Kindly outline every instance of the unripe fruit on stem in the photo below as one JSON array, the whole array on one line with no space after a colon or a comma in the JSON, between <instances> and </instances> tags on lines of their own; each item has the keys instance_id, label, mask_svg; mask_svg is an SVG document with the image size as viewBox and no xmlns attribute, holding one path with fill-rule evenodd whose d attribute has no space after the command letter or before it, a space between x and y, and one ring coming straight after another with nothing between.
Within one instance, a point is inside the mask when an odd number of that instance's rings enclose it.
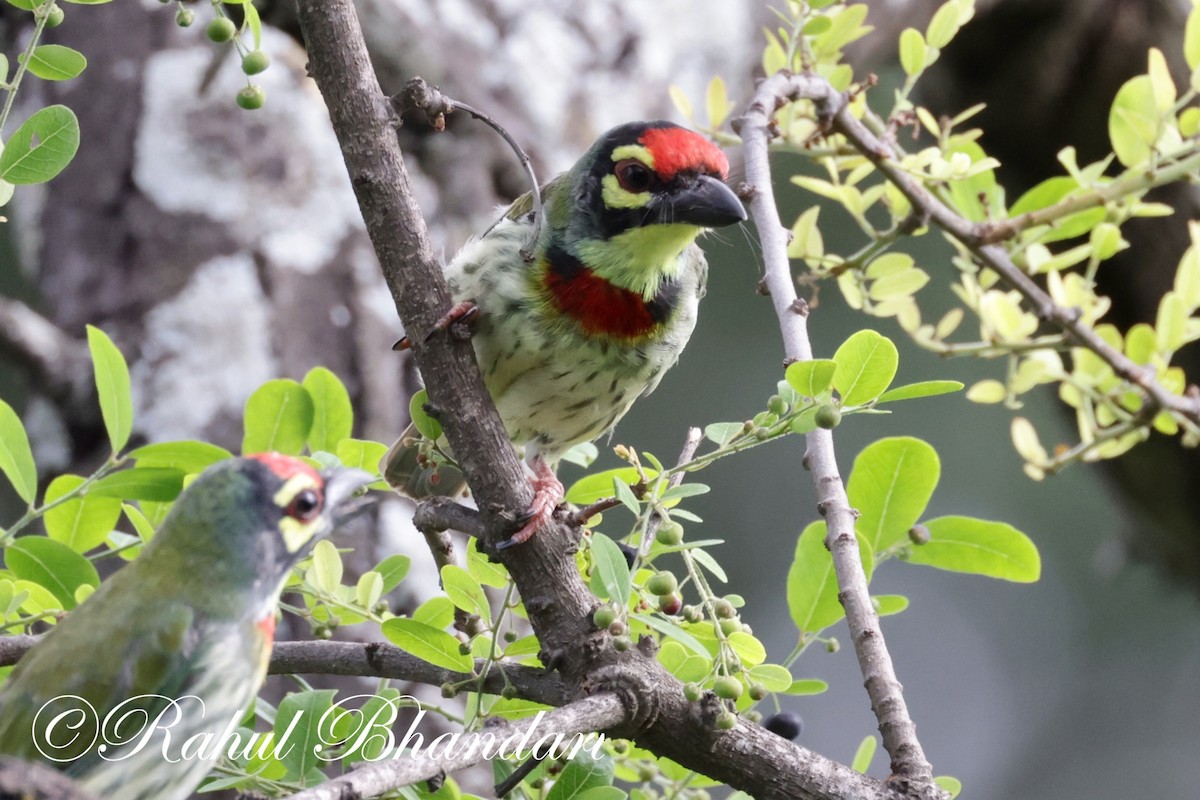
<instances>
[{"instance_id":1,"label":"unripe fruit on stem","mask_svg":"<svg viewBox=\"0 0 1200 800\"><path fill-rule=\"evenodd\" d=\"M682 607L682 601L678 594L672 594L659 597L659 608L662 613L673 616L679 613Z\"/></svg>"},{"instance_id":2,"label":"unripe fruit on stem","mask_svg":"<svg viewBox=\"0 0 1200 800\"><path fill-rule=\"evenodd\" d=\"M176 12L175 21L179 27L189 27L194 23L195 15L191 9L181 8Z\"/></svg>"},{"instance_id":3,"label":"unripe fruit on stem","mask_svg":"<svg viewBox=\"0 0 1200 800\"><path fill-rule=\"evenodd\" d=\"M928 543L931 537L930 531L926 526L917 524L908 531L908 539L915 545L922 545Z\"/></svg>"},{"instance_id":4,"label":"unripe fruit on stem","mask_svg":"<svg viewBox=\"0 0 1200 800\"><path fill-rule=\"evenodd\" d=\"M716 719L715 725L718 730L731 730L736 726L737 720L736 715L731 712L722 712Z\"/></svg>"},{"instance_id":5,"label":"unripe fruit on stem","mask_svg":"<svg viewBox=\"0 0 1200 800\"><path fill-rule=\"evenodd\" d=\"M772 413L778 416L782 416L788 412L788 405L784 399L778 395L773 395L768 402L768 410Z\"/></svg>"},{"instance_id":6,"label":"unripe fruit on stem","mask_svg":"<svg viewBox=\"0 0 1200 800\"><path fill-rule=\"evenodd\" d=\"M253 110L262 108L265 103L265 91L258 85L252 84L241 89L238 93L236 99L237 104L242 108L248 110Z\"/></svg>"},{"instance_id":7,"label":"unripe fruit on stem","mask_svg":"<svg viewBox=\"0 0 1200 800\"><path fill-rule=\"evenodd\" d=\"M217 17L210 22L206 27L206 36L212 41L216 43L223 43L231 41L237 35L237 26L233 21L225 17Z\"/></svg>"},{"instance_id":8,"label":"unripe fruit on stem","mask_svg":"<svg viewBox=\"0 0 1200 800\"><path fill-rule=\"evenodd\" d=\"M703 620L703 614L701 610L695 606L689 605L683 608L682 613L685 620L690 623L697 623Z\"/></svg>"},{"instance_id":9,"label":"unripe fruit on stem","mask_svg":"<svg viewBox=\"0 0 1200 800\"><path fill-rule=\"evenodd\" d=\"M515 699L518 695L516 688L511 685L507 685L502 688L501 696L505 699Z\"/></svg>"},{"instance_id":10,"label":"unripe fruit on stem","mask_svg":"<svg viewBox=\"0 0 1200 800\"><path fill-rule=\"evenodd\" d=\"M679 544L683 539L684 531L682 525L672 519L662 524L656 532L655 537L658 543L669 546Z\"/></svg>"},{"instance_id":11,"label":"unripe fruit on stem","mask_svg":"<svg viewBox=\"0 0 1200 800\"><path fill-rule=\"evenodd\" d=\"M607 629L616 619L616 614L614 610L611 606L604 605L597 608L592 617L593 624L599 629Z\"/></svg>"},{"instance_id":12,"label":"unripe fruit on stem","mask_svg":"<svg viewBox=\"0 0 1200 800\"><path fill-rule=\"evenodd\" d=\"M248 53L243 57L241 67L244 74L249 75L259 74L267 69L270 63L270 58L266 53L260 50L256 50Z\"/></svg>"},{"instance_id":13,"label":"unripe fruit on stem","mask_svg":"<svg viewBox=\"0 0 1200 800\"><path fill-rule=\"evenodd\" d=\"M750 686L748 691L750 698L756 701L764 699L768 693L765 687L761 684L757 683L750 684Z\"/></svg>"},{"instance_id":14,"label":"unripe fruit on stem","mask_svg":"<svg viewBox=\"0 0 1200 800\"><path fill-rule=\"evenodd\" d=\"M46 21L46 28L55 28L62 24L65 18L65 13L63 9L57 5L47 12Z\"/></svg>"},{"instance_id":15,"label":"unripe fruit on stem","mask_svg":"<svg viewBox=\"0 0 1200 800\"><path fill-rule=\"evenodd\" d=\"M722 633L728 636L734 633L739 632L742 628L740 621L734 618L720 620L720 626Z\"/></svg>"},{"instance_id":16,"label":"unripe fruit on stem","mask_svg":"<svg viewBox=\"0 0 1200 800\"><path fill-rule=\"evenodd\" d=\"M442 697L448 699L454 698L458 693L456 687L450 683L443 683L440 688L441 694Z\"/></svg>"},{"instance_id":17,"label":"unripe fruit on stem","mask_svg":"<svg viewBox=\"0 0 1200 800\"><path fill-rule=\"evenodd\" d=\"M669 595L675 592L678 587L678 581L674 574L669 572L659 572L651 577L646 583L646 589L652 594L659 596Z\"/></svg>"},{"instance_id":18,"label":"unripe fruit on stem","mask_svg":"<svg viewBox=\"0 0 1200 800\"><path fill-rule=\"evenodd\" d=\"M703 692L700 686L695 683L687 683L684 687L684 694L686 699L691 702L698 702L702 696Z\"/></svg>"},{"instance_id":19,"label":"unripe fruit on stem","mask_svg":"<svg viewBox=\"0 0 1200 800\"><path fill-rule=\"evenodd\" d=\"M733 605L726 600L721 599L714 602L714 610L718 618L727 619L732 618L736 616L736 610Z\"/></svg>"},{"instance_id":20,"label":"unripe fruit on stem","mask_svg":"<svg viewBox=\"0 0 1200 800\"><path fill-rule=\"evenodd\" d=\"M840 649L840 645L839 641L835 638L830 638L826 643L825 647L828 653L837 653Z\"/></svg>"},{"instance_id":21,"label":"unripe fruit on stem","mask_svg":"<svg viewBox=\"0 0 1200 800\"><path fill-rule=\"evenodd\" d=\"M628 650L632 647L632 640L627 636L618 636L613 639L613 648L619 652L624 652Z\"/></svg>"},{"instance_id":22,"label":"unripe fruit on stem","mask_svg":"<svg viewBox=\"0 0 1200 800\"><path fill-rule=\"evenodd\" d=\"M743 691L743 685L739 680L730 676L721 676L715 681L713 691L720 698L730 700L737 700L741 695Z\"/></svg>"},{"instance_id":23,"label":"unripe fruit on stem","mask_svg":"<svg viewBox=\"0 0 1200 800\"><path fill-rule=\"evenodd\" d=\"M825 429L833 429L840 423L842 416L841 412L836 406L829 404L821 406L817 411L815 417L815 421L818 427Z\"/></svg>"},{"instance_id":24,"label":"unripe fruit on stem","mask_svg":"<svg viewBox=\"0 0 1200 800\"><path fill-rule=\"evenodd\" d=\"M628 630L626 623L621 620L616 620L608 626L608 632L613 636L622 636L626 634Z\"/></svg>"}]
</instances>

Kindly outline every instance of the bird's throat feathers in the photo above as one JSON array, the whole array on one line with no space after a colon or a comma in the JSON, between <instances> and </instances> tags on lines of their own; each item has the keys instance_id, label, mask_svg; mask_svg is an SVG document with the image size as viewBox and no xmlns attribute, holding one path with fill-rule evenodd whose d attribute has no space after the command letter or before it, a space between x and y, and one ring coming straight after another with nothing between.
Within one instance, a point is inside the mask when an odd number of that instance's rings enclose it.
<instances>
[{"instance_id":1,"label":"bird's throat feathers","mask_svg":"<svg viewBox=\"0 0 1200 800\"><path fill-rule=\"evenodd\" d=\"M543 263L542 278L549 303L556 311L574 320L586 334L625 340L636 340L650 335L669 319L677 303L680 287L677 278L681 251L695 238L697 230L690 226L655 226L659 228L688 227L692 232L669 259L672 263L656 269L645 270L645 249L641 250L642 269L614 263L611 256L625 247L617 243L617 251L603 249L613 246L617 237L606 242L587 242L580 254L605 255L594 260L584 255L582 259L558 247L550 248ZM650 229L636 229L628 233L647 233Z\"/></svg>"}]
</instances>

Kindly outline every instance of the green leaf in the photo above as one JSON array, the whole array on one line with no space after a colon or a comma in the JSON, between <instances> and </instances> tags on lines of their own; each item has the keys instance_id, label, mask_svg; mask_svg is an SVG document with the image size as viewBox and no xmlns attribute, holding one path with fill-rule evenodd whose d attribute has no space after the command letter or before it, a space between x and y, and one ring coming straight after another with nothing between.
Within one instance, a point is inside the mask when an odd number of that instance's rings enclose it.
<instances>
[{"instance_id":1,"label":"green leaf","mask_svg":"<svg viewBox=\"0 0 1200 800\"><path fill-rule=\"evenodd\" d=\"M76 607L75 592L80 585L99 586L99 575L90 561L63 543L39 536L25 536L12 541L4 551L5 562L8 569L17 577L43 586L52 592L65 610Z\"/></svg>"},{"instance_id":2,"label":"green leaf","mask_svg":"<svg viewBox=\"0 0 1200 800\"><path fill-rule=\"evenodd\" d=\"M574 800L625 800L630 796L624 791L614 786L608 785L603 786L596 786L585 790L579 794L574 796Z\"/></svg>"},{"instance_id":3,"label":"green leaf","mask_svg":"<svg viewBox=\"0 0 1200 800\"><path fill-rule=\"evenodd\" d=\"M581 795L588 790L612 785L614 776L614 764L611 756L604 754L594 757L590 751L581 749L562 771L546 796L546 800L581 800Z\"/></svg>"},{"instance_id":4,"label":"green leaf","mask_svg":"<svg viewBox=\"0 0 1200 800\"><path fill-rule=\"evenodd\" d=\"M335 594L341 585L343 573L343 563L336 547L326 539L317 542L313 550L311 564L307 574L309 583L327 594Z\"/></svg>"},{"instance_id":5,"label":"green leaf","mask_svg":"<svg viewBox=\"0 0 1200 800\"><path fill-rule=\"evenodd\" d=\"M612 495L614 479L619 480L627 485L635 483L641 480L635 467L622 467L589 474L574 483L567 491L565 497L566 501L577 505L584 506ZM645 469L647 476L651 479L655 478L658 473L651 469Z\"/></svg>"},{"instance_id":6,"label":"green leaf","mask_svg":"<svg viewBox=\"0 0 1200 800\"><path fill-rule=\"evenodd\" d=\"M879 595L872 597L877 613L880 617L893 615L901 612L909 607L909 600L905 597L901 595Z\"/></svg>"},{"instance_id":7,"label":"green leaf","mask_svg":"<svg viewBox=\"0 0 1200 800\"><path fill-rule=\"evenodd\" d=\"M468 571L453 564L446 564L441 569L441 579L444 591L457 608L480 617L483 621L490 621L491 617L490 605L482 587Z\"/></svg>"},{"instance_id":8,"label":"green leaf","mask_svg":"<svg viewBox=\"0 0 1200 800\"><path fill-rule=\"evenodd\" d=\"M313 402L307 390L299 383L286 379L276 379L265 383L251 395L246 404L244 418L245 430L242 447L243 455L273 451L297 456L303 450L313 423Z\"/></svg>"},{"instance_id":9,"label":"green leaf","mask_svg":"<svg viewBox=\"0 0 1200 800\"><path fill-rule=\"evenodd\" d=\"M617 498L630 512L636 516L640 513L640 503L628 484L615 477L613 479L613 486L614 494Z\"/></svg>"},{"instance_id":10,"label":"green leaf","mask_svg":"<svg viewBox=\"0 0 1200 800\"><path fill-rule=\"evenodd\" d=\"M887 389L895 375L898 364L898 355L895 345L887 338L872 330L863 330L854 334L839 347L833 358L837 365L833 381L834 388L840 393L843 405L850 406L859 405L876 399Z\"/></svg>"},{"instance_id":11,"label":"green leaf","mask_svg":"<svg viewBox=\"0 0 1200 800\"><path fill-rule=\"evenodd\" d=\"M498 588L508 587L509 582L509 575L503 565L491 562L488 555L479 550L479 539L472 539L467 552L467 571L481 584Z\"/></svg>"},{"instance_id":12,"label":"green leaf","mask_svg":"<svg viewBox=\"0 0 1200 800\"><path fill-rule=\"evenodd\" d=\"M934 781L941 789L949 794L951 800L959 796L962 789L962 783L956 778L952 776L935 776Z\"/></svg>"},{"instance_id":13,"label":"green leaf","mask_svg":"<svg viewBox=\"0 0 1200 800\"><path fill-rule=\"evenodd\" d=\"M27 67L29 72L44 80L57 81L66 80L76 77L86 68L87 60L81 53L69 47L51 44L35 47ZM18 56L18 61L23 63L25 60L23 56Z\"/></svg>"},{"instance_id":14,"label":"green leaf","mask_svg":"<svg viewBox=\"0 0 1200 800\"><path fill-rule=\"evenodd\" d=\"M412 612L412 619L435 629L442 630L451 624L454 620L454 606L447 596L434 596L419 606Z\"/></svg>"},{"instance_id":15,"label":"green leaf","mask_svg":"<svg viewBox=\"0 0 1200 800\"><path fill-rule=\"evenodd\" d=\"M85 5L94 5L105 4L113 0L65 0L66 3Z\"/></svg>"},{"instance_id":16,"label":"green leaf","mask_svg":"<svg viewBox=\"0 0 1200 800\"><path fill-rule=\"evenodd\" d=\"M639 621L667 637L671 641L677 642L691 650L698 655L711 661L712 653L691 634L678 625L660 617L648 614L632 614L631 618Z\"/></svg>"},{"instance_id":17,"label":"green leaf","mask_svg":"<svg viewBox=\"0 0 1200 800\"><path fill-rule=\"evenodd\" d=\"M185 473L181 470L170 468L146 468L138 467L112 473L96 481L89 490L90 495L120 498L126 500L142 500L166 502L175 500L182 490Z\"/></svg>"},{"instance_id":18,"label":"green leaf","mask_svg":"<svg viewBox=\"0 0 1200 800\"><path fill-rule=\"evenodd\" d=\"M378 472L380 462L386 454L388 449L386 445L374 441L349 438L345 438L338 442L335 453L342 464L348 467L364 470L373 474Z\"/></svg>"},{"instance_id":19,"label":"green leaf","mask_svg":"<svg viewBox=\"0 0 1200 800\"><path fill-rule=\"evenodd\" d=\"M825 521L815 521L807 526L798 539L792 564L787 575L787 600L790 615L800 632L815 634L844 617L844 611L837 597L837 587L832 558L824 543L827 533Z\"/></svg>"},{"instance_id":20,"label":"green leaf","mask_svg":"<svg viewBox=\"0 0 1200 800\"><path fill-rule=\"evenodd\" d=\"M0 399L0 469L8 479L22 500L27 504L32 505L36 497L37 487L37 472L27 434L21 420L11 406Z\"/></svg>"},{"instance_id":21,"label":"green leaf","mask_svg":"<svg viewBox=\"0 0 1200 800\"><path fill-rule=\"evenodd\" d=\"M728 579L727 574L717 561L707 551L697 548L691 550L691 554L695 561L709 571L716 578L723 583L727 583Z\"/></svg>"},{"instance_id":22,"label":"green leaf","mask_svg":"<svg viewBox=\"0 0 1200 800\"><path fill-rule=\"evenodd\" d=\"M721 422L707 425L704 430L704 436L721 447L731 441L743 432L744 426L744 422Z\"/></svg>"},{"instance_id":23,"label":"green leaf","mask_svg":"<svg viewBox=\"0 0 1200 800\"><path fill-rule=\"evenodd\" d=\"M877 747L877 741L873 735L865 737L858 747L851 763L851 768L860 773L865 774L869 768Z\"/></svg>"},{"instance_id":24,"label":"green leaf","mask_svg":"<svg viewBox=\"0 0 1200 800\"><path fill-rule=\"evenodd\" d=\"M560 457L562 461L575 464L586 469L590 467L598 457L599 453L595 444L591 442L583 442L574 446Z\"/></svg>"},{"instance_id":25,"label":"green leaf","mask_svg":"<svg viewBox=\"0 0 1200 800\"><path fill-rule=\"evenodd\" d=\"M353 410L348 392L338 377L331 371L323 367L316 367L309 371L303 380L303 386L308 392L313 404L313 422L307 439L310 451L315 452L320 450L336 454L339 442L350 437L353 424Z\"/></svg>"},{"instance_id":26,"label":"green leaf","mask_svg":"<svg viewBox=\"0 0 1200 800\"><path fill-rule=\"evenodd\" d=\"M412 619L394 618L383 623L381 630L385 637L405 651L436 666L460 672L469 672L473 666L472 656L462 654L459 649L459 640L442 630Z\"/></svg>"},{"instance_id":27,"label":"green leaf","mask_svg":"<svg viewBox=\"0 0 1200 800\"><path fill-rule=\"evenodd\" d=\"M281 748L280 760L287 769L287 776L291 779L305 779L314 767L319 767L326 763L316 752L316 746L330 740L329 736L322 736L318 729L321 721L332 706L335 690L311 690L292 693L284 697L277 710L274 732L276 742L285 742L290 746Z\"/></svg>"},{"instance_id":28,"label":"green leaf","mask_svg":"<svg viewBox=\"0 0 1200 800\"><path fill-rule=\"evenodd\" d=\"M124 356L103 331L88 324L87 329L88 343L95 374L95 379L103 420L114 452L119 452L127 443L132 430L133 412L129 372Z\"/></svg>"},{"instance_id":29,"label":"green leaf","mask_svg":"<svg viewBox=\"0 0 1200 800\"><path fill-rule=\"evenodd\" d=\"M121 503L119 499L92 495L88 493L68 500L46 511L43 519L49 538L64 544L77 553L84 553L96 547L105 541L113 530L121 514ZM76 489L86 481L82 476L66 474L54 479L47 488L43 500L47 505Z\"/></svg>"},{"instance_id":30,"label":"green leaf","mask_svg":"<svg viewBox=\"0 0 1200 800\"><path fill-rule=\"evenodd\" d=\"M800 679L793 682L788 688L785 693L790 695L799 696L814 695L823 693L828 690L828 683L822 680L816 679Z\"/></svg>"},{"instance_id":31,"label":"green leaf","mask_svg":"<svg viewBox=\"0 0 1200 800\"><path fill-rule=\"evenodd\" d=\"M78 120L70 109L61 105L53 105L35 112L11 135L0 154L0 179L16 185L34 184L49 181L60 173L72 160L78 149L80 138Z\"/></svg>"},{"instance_id":32,"label":"green leaf","mask_svg":"<svg viewBox=\"0 0 1200 800\"><path fill-rule=\"evenodd\" d=\"M908 530L921 518L940 477L940 463L935 449L922 440L910 437L891 437L874 442L862 451L855 460L847 485L849 503L861 513L855 527L874 554L906 538Z\"/></svg>"},{"instance_id":33,"label":"green leaf","mask_svg":"<svg viewBox=\"0 0 1200 800\"><path fill-rule=\"evenodd\" d=\"M909 384L890 389L878 397L877 404L934 396L960 391L965 387L962 382L950 380L932 380Z\"/></svg>"},{"instance_id":34,"label":"green leaf","mask_svg":"<svg viewBox=\"0 0 1200 800\"><path fill-rule=\"evenodd\" d=\"M694 681L698 682L706 679L712 670L713 662L707 652L702 650L702 654L690 653L679 642L668 639L664 639L658 651L657 658L664 668L682 682Z\"/></svg>"},{"instance_id":35,"label":"green leaf","mask_svg":"<svg viewBox=\"0 0 1200 800\"><path fill-rule=\"evenodd\" d=\"M441 424L424 409L429 403L428 393L424 388L414 393L410 401L410 414L413 424L422 435L431 440L435 441L441 437L443 430Z\"/></svg>"},{"instance_id":36,"label":"green leaf","mask_svg":"<svg viewBox=\"0 0 1200 800\"><path fill-rule=\"evenodd\" d=\"M598 588L602 589L601 599L608 599L623 606L628 602L632 589L632 578L624 554L614 541L602 533L596 532L592 536L591 544L595 573L599 586L593 581L593 592Z\"/></svg>"},{"instance_id":37,"label":"green leaf","mask_svg":"<svg viewBox=\"0 0 1200 800\"><path fill-rule=\"evenodd\" d=\"M793 679L791 673L786 667L776 664L761 664L750 667L747 671L749 681L760 684L770 692L785 692L793 685Z\"/></svg>"},{"instance_id":38,"label":"green leaf","mask_svg":"<svg viewBox=\"0 0 1200 800\"><path fill-rule=\"evenodd\" d=\"M794 362L787 367L785 375L788 384L803 397L816 398L826 392L833 383L838 364L834 360L814 359L814 360Z\"/></svg>"},{"instance_id":39,"label":"green leaf","mask_svg":"<svg viewBox=\"0 0 1200 800\"><path fill-rule=\"evenodd\" d=\"M1158 138L1161 121L1151 79L1148 75L1138 75L1124 83L1117 93L1111 108L1108 123L1109 133L1114 153L1124 166L1131 167L1148 161L1152 154L1154 145Z\"/></svg>"},{"instance_id":40,"label":"green leaf","mask_svg":"<svg viewBox=\"0 0 1200 800\"><path fill-rule=\"evenodd\" d=\"M139 467L163 467L177 469L190 474L199 473L213 464L232 457L228 450L208 442L188 440L180 440L151 444L138 448L127 454L130 458L136 460Z\"/></svg>"},{"instance_id":41,"label":"green leaf","mask_svg":"<svg viewBox=\"0 0 1200 800\"><path fill-rule=\"evenodd\" d=\"M911 548L907 561L950 571L976 574L1021 583L1036 582L1040 576L1040 557L1035 545L1024 533L1005 523L960 516L946 516L924 522L930 533L929 542Z\"/></svg>"},{"instance_id":42,"label":"green leaf","mask_svg":"<svg viewBox=\"0 0 1200 800\"><path fill-rule=\"evenodd\" d=\"M750 667L762 664L766 658L766 650L764 645L752 635L743 631L738 631L729 635L726 641L734 651L745 666Z\"/></svg>"},{"instance_id":43,"label":"green leaf","mask_svg":"<svg viewBox=\"0 0 1200 800\"><path fill-rule=\"evenodd\" d=\"M1188 16L1185 28L1183 48L1185 58L1190 70L1196 70L1200 65L1200 10L1193 8Z\"/></svg>"},{"instance_id":44,"label":"green leaf","mask_svg":"<svg viewBox=\"0 0 1200 800\"><path fill-rule=\"evenodd\" d=\"M924 38L920 32L912 28L907 28L901 32L899 40L899 57L901 65L906 75L911 77L923 71L926 63L926 44Z\"/></svg>"},{"instance_id":45,"label":"green leaf","mask_svg":"<svg viewBox=\"0 0 1200 800\"><path fill-rule=\"evenodd\" d=\"M382 594L387 594L396 588L407 574L411 565L411 557L395 554L385 558L373 569L381 575L383 582Z\"/></svg>"}]
</instances>

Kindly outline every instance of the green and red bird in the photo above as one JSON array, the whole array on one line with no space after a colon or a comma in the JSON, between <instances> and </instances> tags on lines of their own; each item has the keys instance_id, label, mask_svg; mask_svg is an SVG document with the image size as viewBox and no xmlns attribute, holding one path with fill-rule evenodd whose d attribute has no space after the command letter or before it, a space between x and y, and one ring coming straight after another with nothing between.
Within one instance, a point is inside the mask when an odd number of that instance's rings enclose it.
<instances>
[{"instance_id":1,"label":"green and red bird","mask_svg":"<svg viewBox=\"0 0 1200 800\"><path fill-rule=\"evenodd\" d=\"M475 354L486 384L513 443L523 446L534 475L535 498L527 524L505 544L523 543L542 525L564 497L553 469L558 459L574 445L596 439L613 428L637 398L652 391L679 357L695 326L698 304L705 291L707 263L695 240L704 230L745 221L744 206L726 183L729 163L719 148L701 135L666 121L626 123L605 133L570 170L542 186L543 220L529 260L521 255L536 227L531 196L519 198L492 229L466 245L447 267L447 280L457 307L439 327L471 310ZM392 446L381 467L392 486L411 496L455 493L462 484L443 480L433 491L416 462L411 428Z\"/></svg>"},{"instance_id":2,"label":"green and red bird","mask_svg":"<svg viewBox=\"0 0 1200 800\"><path fill-rule=\"evenodd\" d=\"M235 728L263 682L272 646L278 599L292 567L351 511L348 499L371 479L365 471L339 469L321 474L299 459L270 453L223 461L203 472L179 498L152 540L132 563L118 571L26 654L0 688L0 754L44 762L65 772L102 800L182 800L194 791L219 755L217 745L232 722ZM208 733L211 746L197 752L205 737Z\"/></svg>"}]
</instances>

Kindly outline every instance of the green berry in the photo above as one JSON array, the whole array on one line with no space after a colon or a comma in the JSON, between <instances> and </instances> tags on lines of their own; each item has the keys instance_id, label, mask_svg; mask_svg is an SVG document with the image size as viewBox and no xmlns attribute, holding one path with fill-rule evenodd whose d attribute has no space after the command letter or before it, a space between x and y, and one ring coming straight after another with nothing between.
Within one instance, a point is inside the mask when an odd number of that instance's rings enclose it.
<instances>
[{"instance_id":1,"label":"green berry","mask_svg":"<svg viewBox=\"0 0 1200 800\"><path fill-rule=\"evenodd\" d=\"M721 599L714 602L714 609L717 617L723 619L728 619L736 616L736 609L730 602L724 599Z\"/></svg>"},{"instance_id":2,"label":"green berry","mask_svg":"<svg viewBox=\"0 0 1200 800\"><path fill-rule=\"evenodd\" d=\"M763 718L762 714L755 710L748 710L743 713L743 717L749 722L757 724L761 722Z\"/></svg>"},{"instance_id":3,"label":"green berry","mask_svg":"<svg viewBox=\"0 0 1200 800\"><path fill-rule=\"evenodd\" d=\"M195 14L191 9L181 8L177 12L175 18L176 25L180 27L189 27L195 22Z\"/></svg>"},{"instance_id":4,"label":"green berry","mask_svg":"<svg viewBox=\"0 0 1200 800\"><path fill-rule=\"evenodd\" d=\"M594 625L599 629L607 629L616 619L616 615L614 609L610 606L606 605L602 605L593 613L592 620Z\"/></svg>"},{"instance_id":5,"label":"green berry","mask_svg":"<svg viewBox=\"0 0 1200 800\"><path fill-rule=\"evenodd\" d=\"M651 577L645 584L647 590L652 594L659 596L669 595L675 592L678 588L678 581L675 575L670 572L659 572Z\"/></svg>"},{"instance_id":6,"label":"green berry","mask_svg":"<svg viewBox=\"0 0 1200 800\"><path fill-rule=\"evenodd\" d=\"M756 701L760 701L766 697L768 693L765 687L759 683L754 683L749 686L748 691L750 698Z\"/></svg>"},{"instance_id":7,"label":"green berry","mask_svg":"<svg viewBox=\"0 0 1200 800\"><path fill-rule=\"evenodd\" d=\"M65 13L63 9L56 5L46 13L46 28L55 28L62 24L65 18Z\"/></svg>"},{"instance_id":8,"label":"green berry","mask_svg":"<svg viewBox=\"0 0 1200 800\"><path fill-rule=\"evenodd\" d=\"M617 619L608 626L608 631L610 635L618 637L625 635L628 631L626 623L622 620Z\"/></svg>"},{"instance_id":9,"label":"green berry","mask_svg":"<svg viewBox=\"0 0 1200 800\"><path fill-rule=\"evenodd\" d=\"M715 725L718 730L731 730L736 726L737 718L735 714L729 711L720 713L715 721Z\"/></svg>"},{"instance_id":10,"label":"green berry","mask_svg":"<svg viewBox=\"0 0 1200 800\"><path fill-rule=\"evenodd\" d=\"M638 779L642 782L649 782L654 780L659 774L657 768L652 764L645 763L639 766L638 773Z\"/></svg>"},{"instance_id":11,"label":"green berry","mask_svg":"<svg viewBox=\"0 0 1200 800\"><path fill-rule=\"evenodd\" d=\"M471 655L471 645L467 642L461 642L458 647L460 655Z\"/></svg>"},{"instance_id":12,"label":"green berry","mask_svg":"<svg viewBox=\"0 0 1200 800\"><path fill-rule=\"evenodd\" d=\"M788 409L788 405L780 395L772 395L768 402L768 410L777 416L781 416L787 413Z\"/></svg>"},{"instance_id":13,"label":"green berry","mask_svg":"<svg viewBox=\"0 0 1200 800\"><path fill-rule=\"evenodd\" d=\"M720 698L730 700L736 700L741 696L743 689L742 683L737 679L730 676L721 676L715 681L713 691Z\"/></svg>"},{"instance_id":14,"label":"green berry","mask_svg":"<svg viewBox=\"0 0 1200 800\"><path fill-rule=\"evenodd\" d=\"M840 642L835 638L831 638L827 640L825 646L828 653L837 653L840 649Z\"/></svg>"},{"instance_id":15,"label":"green berry","mask_svg":"<svg viewBox=\"0 0 1200 800\"><path fill-rule=\"evenodd\" d=\"M255 50L248 53L243 57L241 67L243 72L247 75L254 75L264 72L268 67L270 63L270 57L264 52L260 50Z\"/></svg>"},{"instance_id":16,"label":"green berry","mask_svg":"<svg viewBox=\"0 0 1200 800\"><path fill-rule=\"evenodd\" d=\"M703 620L703 614L701 610L695 606L689 605L683 608L682 613L685 620L690 623L698 623Z\"/></svg>"},{"instance_id":17,"label":"green berry","mask_svg":"<svg viewBox=\"0 0 1200 800\"><path fill-rule=\"evenodd\" d=\"M915 545L922 545L928 543L931 537L929 529L923 525L914 525L908 532L908 539Z\"/></svg>"},{"instance_id":18,"label":"green berry","mask_svg":"<svg viewBox=\"0 0 1200 800\"><path fill-rule=\"evenodd\" d=\"M441 685L440 689L442 697L448 699L454 698L458 692L456 688L453 684L447 682Z\"/></svg>"},{"instance_id":19,"label":"green berry","mask_svg":"<svg viewBox=\"0 0 1200 800\"><path fill-rule=\"evenodd\" d=\"M259 85L251 84L241 89L238 93L236 99L238 105L243 109L252 110L261 108L265 103L266 96L264 90Z\"/></svg>"},{"instance_id":20,"label":"green berry","mask_svg":"<svg viewBox=\"0 0 1200 800\"><path fill-rule=\"evenodd\" d=\"M739 620L734 618L720 620L720 627L723 634L727 636L742 630L742 626Z\"/></svg>"},{"instance_id":21,"label":"green berry","mask_svg":"<svg viewBox=\"0 0 1200 800\"><path fill-rule=\"evenodd\" d=\"M613 648L619 652L624 652L630 649L633 643L630 637L622 635L623 636L617 636L613 638Z\"/></svg>"},{"instance_id":22,"label":"green berry","mask_svg":"<svg viewBox=\"0 0 1200 800\"><path fill-rule=\"evenodd\" d=\"M825 429L833 429L840 423L842 415L840 410L835 406L831 404L825 404L818 408L815 417L815 421L818 427Z\"/></svg>"},{"instance_id":23,"label":"green berry","mask_svg":"<svg viewBox=\"0 0 1200 800\"><path fill-rule=\"evenodd\" d=\"M332 636L332 630L328 625L320 624L314 627L313 632L314 637L320 639L330 639Z\"/></svg>"},{"instance_id":24,"label":"green berry","mask_svg":"<svg viewBox=\"0 0 1200 800\"><path fill-rule=\"evenodd\" d=\"M206 36L212 41L216 43L223 43L231 41L237 34L237 26L233 21L225 17L215 17L206 27Z\"/></svg>"},{"instance_id":25,"label":"green berry","mask_svg":"<svg viewBox=\"0 0 1200 800\"><path fill-rule=\"evenodd\" d=\"M505 699L514 699L518 696L517 689L510 684L504 686L501 692L501 696Z\"/></svg>"},{"instance_id":26,"label":"green berry","mask_svg":"<svg viewBox=\"0 0 1200 800\"><path fill-rule=\"evenodd\" d=\"M506 631L503 636L504 641L510 643L514 642L518 638L516 633L513 631Z\"/></svg>"},{"instance_id":27,"label":"green berry","mask_svg":"<svg viewBox=\"0 0 1200 800\"><path fill-rule=\"evenodd\" d=\"M683 540L684 532L683 526L674 520L670 520L662 524L656 532L655 537L657 542L663 545L669 546L678 544Z\"/></svg>"},{"instance_id":28,"label":"green berry","mask_svg":"<svg viewBox=\"0 0 1200 800\"><path fill-rule=\"evenodd\" d=\"M686 699L690 702L695 702L699 701L703 694L703 691L699 685L692 682L690 682L684 685L684 694Z\"/></svg>"}]
</instances>

